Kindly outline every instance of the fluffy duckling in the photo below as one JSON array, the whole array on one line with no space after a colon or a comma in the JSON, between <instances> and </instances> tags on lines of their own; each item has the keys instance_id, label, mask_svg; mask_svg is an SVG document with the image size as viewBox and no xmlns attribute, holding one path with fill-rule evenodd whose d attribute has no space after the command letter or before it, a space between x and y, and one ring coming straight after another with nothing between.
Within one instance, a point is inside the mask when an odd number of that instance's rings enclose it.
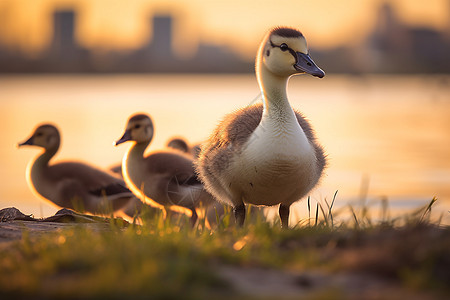
<instances>
[{"instance_id":1,"label":"fluffy duckling","mask_svg":"<svg viewBox=\"0 0 450 300\"><path fill-rule=\"evenodd\" d=\"M192 155L193 159L197 159L198 156L200 152L200 144L196 144L191 147L184 139L180 138L173 138L167 142L167 147L174 149L176 149L182 152Z\"/></svg>"},{"instance_id":2,"label":"fluffy duckling","mask_svg":"<svg viewBox=\"0 0 450 300\"><path fill-rule=\"evenodd\" d=\"M184 153L190 153L195 156L197 149L198 148L194 148L190 149L188 144L184 139L180 138L173 138L168 141L166 146L169 148L174 149L180 151ZM109 170L115 174L122 176L122 163L120 163L110 167Z\"/></svg>"},{"instance_id":3,"label":"fluffy duckling","mask_svg":"<svg viewBox=\"0 0 450 300\"><path fill-rule=\"evenodd\" d=\"M180 138L172 138L172 139L168 141L167 146L169 148L175 149L185 153L189 153L189 148L188 144L184 139Z\"/></svg>"},{"instance_id":4,"label":"fluffy duckling","mask_svg":"<svg viewBox=\"0 0 450 300\"><path fill-rule=\"evenodd\" d=\"M61 140L59 131L54 125L48 124L44 124L37 127L31 137L22 143L18 144L18 147L27 146L36 146L45 149L42 153L30 162L27 168L26 175L27 180L30 187L37 195L57 205L57 206L94 214L108 214L121 208L134 196L131 191L127 189L123 181L105 172L91 166L77 162L65 162L50 164L50 161L59 149Z\"/></svg>"},{"instance_id":5,"label":"fluffy duckling","mask_svg":"<svg viewBox=\"0 0 450 300\"><path fill-rule=\"evenodd\" d=\"M203 145L197 163L197 171L206 188L217 200L233 206L236 222L242 226L245 219L245 203L268 206L278 205L282 227L288 227L290 205L305 196L318 182L326 163L324 151L317 141L310 124L299 112L293 110L288 101L286 88L289 76L306 73L321 78L325 75L309 56L305 38L299 30L283 27L273 28L265 37L258 50L256 61L256 75L262 94L263 103L249 106L227 115Z\"/></svg>"},{"instance_id":6,"label":"fluffy duckling","mask_svg":"<svg viewBox=\"0 0 450 300\"><path fill-rule=\"evenodd\" d=\"M196 153L191 151L188 144L184 139L180 138L171 138L167 143L167 148L174 149L180 151L184 153ZM122 163L120 163L110 167L109 170L115 174L122 176Z\"/></svg>"},{"instance_id":7,"label":"fluffy duckling","mask_svg":"<svg viewBox=\"0 0 450 300\"><path fill-rule=\"evenodd\" d=\"M124 217L134 217L140 215L141 211L144 207L148 211L155 209L155 208L145 204L140 201L140 200L136 198L128 204L121 210L125 215ZM174 137L168 141L166 146L171 149L177 150L183 153L191 153L187 142L182 138ZM122 163L120 163L110 167L109 170L115 174L123 178L122 169Z\"/></svg>"},{"instance_id":8,"label":"fluffy duckling","mask_svg":"<svg viewBox=\"0 0 450 300\"><path fill-rule=\"evenodd\" d=\"M175 150L170 150L154 151L144 157L144 152L152 140L154 130L152 120L148 115L142 114L137 114L129 118L125 132L121 138L115 142L115 146L128 141L134 142L123 158L122 167L123 176L127 184L136 195L150 205L162 208L168 208L174 211L182 211L191 215L191 221L194 225L198 217L195 209L202 203L205 207L213 201L212 196L205 191L201 182L197 179L191 157Z\"/></svg>"}]
</instances>

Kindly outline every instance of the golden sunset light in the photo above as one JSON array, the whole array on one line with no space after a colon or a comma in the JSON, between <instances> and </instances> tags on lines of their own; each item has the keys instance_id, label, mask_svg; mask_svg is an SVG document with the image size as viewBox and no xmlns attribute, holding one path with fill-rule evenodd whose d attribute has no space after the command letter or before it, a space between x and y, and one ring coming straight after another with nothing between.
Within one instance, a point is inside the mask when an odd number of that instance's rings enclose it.
<instances>
[{"instance_id":1,"label":"golden sunset light","mask_svg":"<svg viewBox=\"0 0 450 300\"><path fill-rule=\"evenodd\" d=\"M394 299L450 299L450 0L0 0L0 299Z\"/></svg>"},{"instance_id":2,"label":"golden sunset light","mask_svg":"<svg viewBox=\"0 0 450 300\"><path fill-rule=\"evenodd\" d=\"M316 47L323 48L354 43L363 37L374 25L379 8L384 3L391 3L400 19L408 24L425 26L440 30L446 30L450 27L449 2L445 0L394 1L376 0L361 1L353 0L331 1L327 0L307 1L275 0L257 1L226 0L212 1L194 0L186 1L180 0L158 1L134 0L127 1L109 0L0 0L0 42L12 48L32 54L41 51L47 47L52 35L51 15L56 10L71 9L77 13L76 38L81 45L88 48L122 50L137 49L151 38L151 17L158 14L171 15L175 19L174 30L174 46L177 53L182 56L193 52L201 40L220 45L226 44L246 57L252 56L261 37L268 28L281 24L301 28L307 34L310 43Z\"/></svg>"}]
</instances>

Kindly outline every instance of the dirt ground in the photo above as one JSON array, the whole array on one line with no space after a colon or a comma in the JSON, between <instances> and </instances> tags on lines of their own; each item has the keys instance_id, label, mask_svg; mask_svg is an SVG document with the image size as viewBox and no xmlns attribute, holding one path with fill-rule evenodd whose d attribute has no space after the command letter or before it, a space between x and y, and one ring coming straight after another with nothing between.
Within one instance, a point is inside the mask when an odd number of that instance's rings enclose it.
<instances>
[{"instance_id":1,"label":"dirt ground","mask_svg":"<svg viewBox=\"0 0 450 300\"><path fill-rule=\"evenodd\" d=\"M24 214L14 207L0 210L0 247L5 243L21 239L24 231L31 236L37 236L75 226L84 226L92 228L96 230L109 230L109 223L108 219L86 215L78 214L70 210L64 209L60 210L53 216L42 219L36 219L28 215Z\"/></svg>"},{"instance_id":2,"label":"dirt ground","mask_svg":"<svg viewBox=\"0 0 450 300\"><path fill-rule=\"evenodd\" d=\"M217 268L218 275L233 285L241 294L253 297L297 299L321 298L330 299L337 298L327 296L344 291L346 293L337 299L441 299L435 295L429 293L407 290L390 280L371 274L364 274L364 272L344 272L329 274L319 271L297 272L254 267L243 267L224 265ZM0 251L15 241L22 239L24 232L31 237L36 237L75 226L85 226L94 230L105 231L110 230L110 220L106 218L79 214L66 209L59 210L54 216L43 219L38 219L25 215L15 208L0 209Z\"/></svg>"}]
</instances>

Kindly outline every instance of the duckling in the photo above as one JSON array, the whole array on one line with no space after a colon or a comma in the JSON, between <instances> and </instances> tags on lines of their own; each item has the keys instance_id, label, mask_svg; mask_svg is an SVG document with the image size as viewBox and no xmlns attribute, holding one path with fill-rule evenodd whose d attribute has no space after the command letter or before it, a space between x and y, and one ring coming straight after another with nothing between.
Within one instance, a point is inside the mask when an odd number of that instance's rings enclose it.
<instances>
[{"instance_id":1,"label":"duckling","mask_svg":"<svg viewBox=\"0 0 450 300\"><path fill-rule=\"evenodd\" d=\"M197 149L197 148L193 147L195 148L190 149L188 144L184 139L180 138L173 138L168 141L166 146L169 148L173 149L178 150L184 153L190 153L195 156ZM122 176L122 163L117 163L109 168L110 171L117 175Z\"/></svg>"},{"instance_id":2,"label":"duckling","mask_svg":"<svg viewBox=\"0 0 450 300\"><path fill-rule=\"evenodd\" d=\"M132 141L133 143L123 158L122 167L123 176L127 184L136 196L143 200L150 205L164 209L168 208L173 211L182 211L191 216L192 226L198 218L196 208L202 203L205 207L215 200L205 191L202 184L197 178L194 168L192 158L188 155L176 150L163 150L151 152L144 158L144 152L152 140L154 129L152 120L147 114L137 114L130 117L126 126L125 132L121 138L115 142L116 146L127 141Z\"/></svg>"},{"instance_id":3,"label":"duckling","mask_svg":"<svg viewBox=\"0 0 450 300\"><path fill-rule=\"evenodd\" d=\"M31 137L24 142L18 144L18 147L29 146L35 146L43 148L43 152L29 163L27 168L26 175L29 187L39 196L49 201L57 206L94 214L107 215L121 208L129 202L134 196L123 181L101 170L83 163L70 161L50 164L50 161L59 149L61 141L59 130L54 125L48 124L42 124L36 128Z\"/></svg>"},{"instance_id":4,"label":"duckling","mask_svg":"<svg viewBox=\"0 0 450 300\"><path fill-rule=\"evenodd\" d=\"M121 211L124 213L123 217L135 217L140 215L142 209L145 207L146 211L151 211L155 210L155 208L146 204L142 203L138 198L136 198L125 206ZM168 148L173 149L180 151L184 153L190 153L192 154L187 142L182 138L178 137L174 137L169 140L166 145ZM123 178L122 171L122 163L112 165L109 169L114 174Z\"/></svg>"},{"instance_id":5,"label":"duckling","mask_svg":"<svg viewBox=\"0 0 450 300\"><path fill-rule=\"evenodd\" d=\"M187 153L190 151L187 143L184 139L180 138L172 138L172 139L168 141L167 146L169 148L175 149L185 153Z\"/></svg>"},{"instance_id":6,"label":"duckling","mask_svg":"<svg viewBox=\"0 0 450 300\"><path fill-rule=\"evenodd\" d=\"M294 111L288 101L286 88L288 80L292 75L305 73L321 78L326 74L313 62L309 55L305 37L299 30L285 27L277 27L268 32L260 45L256 59L256 77L261 90L263 103L248 106L226 116L202 147L196 166L198 174L205 187L216 199L233 207L236 221L241 227L245 222L245 203L268 206L279 205L279 213L282 227L288 228L290 205L303 197L315 187L321 176L326 163L324 151L317 141L311 126L301 113Z\"/></svg>"},{"instance_id":7,"label":"duckling","mask_svg":"<svg viewBox=\"0 0 450 300\"><path fill-rule=\"evenodd\" d=\"M171 148L176 149L185 153L192 155L193 159L195 160L200 152L200 144L194 144L193 146L189 146L189 144L182 138L173 138L167 142L167 147Z\"/></svg>"}]
</instances>

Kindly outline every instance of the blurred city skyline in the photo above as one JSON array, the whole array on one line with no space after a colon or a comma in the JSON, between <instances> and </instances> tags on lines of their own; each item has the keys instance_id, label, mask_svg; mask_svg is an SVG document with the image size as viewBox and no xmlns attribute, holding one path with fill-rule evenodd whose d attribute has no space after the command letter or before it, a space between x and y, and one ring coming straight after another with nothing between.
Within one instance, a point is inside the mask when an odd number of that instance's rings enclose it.
<instances>
[{"instance_id":1,"label":"blurred city skyline","mask_svg":"<svg viewBox=\"0 0 450 300\"><path fill-rule=\"evenodd\" d=\"M260 39L268 28L282 24L300 28L306 34L313 57L330 72L360 73L450 72L450 19L450 0L430 0L421 8L415 4L406 5L404 0L393 1L369 0L362 6L350 0L344 0L343 4L355 4L344 23L339 16L342 6L337 9L335 18L323 20L319 17L299 18L303 26L297 26L291 19L292 14L285 10L272 15L285 16L286 22L254 29L261 16L249 19L247 28L234 32L217 29L216 34L210 26L204 26L206 9L193 13L192 9L206 4L199 0L190 2L189 8L184 1L151 2L142 0L130 0L128 6L120 5L118 1L50 0L18 1L0 0L0 73L17 72L253 72L254 55ZM101 26L86 29L90 19L86 16L102 7L105 13L99 16L99 24L112 17L117 9L125 9L122 18L118 18L116 23L125 25L138 40L121 41L121 32L115 31L116 27L102 28L109 34L99 35L95 43L85 36L94 36ZM314 11L321 7L326 11L338 8L328 1L320 0L315 2L316 6L307 1L291 2L278 0L278 6L295 6L300 2ZM251 8L250 1L225 5L221 1L212 1L222 9L222 14L234 5L244 10ZM333 24L337 20L341 21L331 32L333 38L326 38L330 32L324 35L319 32L322 26ZM144 27L134 27L125 21L134 11L134 24L145 23ZM366 17L355 23L355 11ZM263 1L267 7L273 1ZM314 25L319 28L314 35ZM191 22L196 18L204 21ZM27 11L30 17L24 20ZM304 11L298 15L305 17ZM111 36L116 36L117 44ZM255 12L262 12L258 7Z\"/></svg>"}]
</instances>

